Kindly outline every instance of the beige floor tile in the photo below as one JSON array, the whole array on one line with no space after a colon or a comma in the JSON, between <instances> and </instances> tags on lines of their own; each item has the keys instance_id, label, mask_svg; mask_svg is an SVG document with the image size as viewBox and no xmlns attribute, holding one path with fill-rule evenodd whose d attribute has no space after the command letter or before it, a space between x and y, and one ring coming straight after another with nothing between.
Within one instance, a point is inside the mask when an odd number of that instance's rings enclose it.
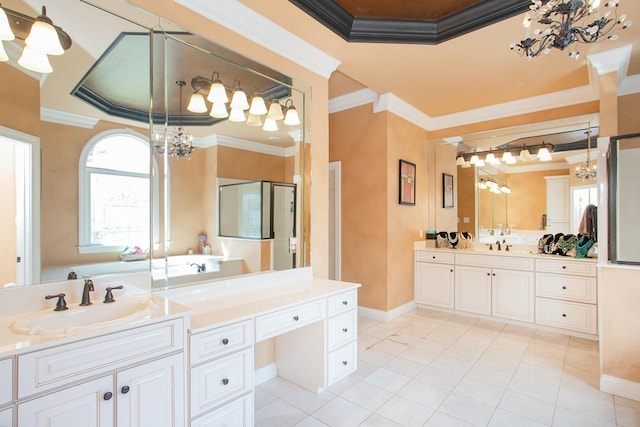
<instances>
[{"instance_id":1,"label":"beige floor tile","mask_svg":"<svg viewBox=\"0 0 640 427\"><path fill-rule=\"evenodd\" d=\"M479 427L483 427L487 425L491 418L496 407L495 405L491 405L465 395L453 392L449 395L441 405L438 410L466 422Z\"/></svg>"},{"instance_id":2,"label":"beige floor tile","mask_svg":"<svg viewBox=\"0 0 640 427\"><path fill-rule=\"evenodd\" d=\"M350 427L357 426L370 416L371 412L364 408L340 397L337 397L327 404L315 412L313 413L313 417L332 427Z\"/></svg>"},{"instance_id":3,"label":"beige floor tile","mask_svg":"<svg viewBox=\"0 0 640 427\"><path fill-rule=\"evenodd\" d=\"M487 427L544 427L549 425L547 424L542 424L524 417L515 413L512 413L501 409L497 409L494 413Z\"/></svg>"},{"instance_id":4,"label":"beige floor tile","mask_svg":"<svg viewBox=\"0 0 640 427\"><path fill-rule=\"evenodd\" d=\"M555 408L555 404L531 397L511 390L507 390L499 403L498 407L506 411L517 414L544 425L551 425L553 419Z\"/></svg>"},{"instance_id":5,"label":"beige floor tile","mask_svg":"<svg viewBox=\"0 0 640 427\"><path fill-rule=\"evenodd\" d=\"M425 406L400 396L394 396L385 403L376 413L405 427L422 426L434 412L434 409Z\"/></svg>"}]
</instances>

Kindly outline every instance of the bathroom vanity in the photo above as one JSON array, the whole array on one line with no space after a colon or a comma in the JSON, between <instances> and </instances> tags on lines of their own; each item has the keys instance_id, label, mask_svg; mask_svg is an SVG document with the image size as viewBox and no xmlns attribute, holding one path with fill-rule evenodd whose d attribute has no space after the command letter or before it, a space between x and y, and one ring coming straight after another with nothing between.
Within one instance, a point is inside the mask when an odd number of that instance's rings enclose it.
<instances>
[{"instance_id":1,"label":"bathroom vanity","mask_svg":"<svg viewBox=\"0 0 640 427\"><path fill-rule=\"evenodd\" d=\"M68 282L35 287L25 291L33 295L42 290L67 293L68 310L54 312L55 300L44 302L43 296L38 296L38 310L12 314L0 320L0 427L31 427L57 425L109 426L203 426L218 425L253 426L254 344L271 338L275 340L275 363L271 376L278 375L315 392L330 386L354 371L357 364L357 284L313 278L310 267L193 285L155 293L135 292L131 295L117 295L114 304L104 304L98 296L104 292L105 283L96 279L93 305L85 307L78 306L79 283ZM57 316L68 321L64 330L58 329L61 321L51 322Z\"/></svg>"},{"instance_id":2,"label":"bathroom vanity","mask_svg":"<svg viewBox=\"0 0 640 427\"><path fill-rule=\"evenodd\" d=\"M578 259L553 255L540 255L527 252L475 250L458 250L426 248L424 242L416 242L415 247L415 301L418 306L445 310L463 314L475 315L505 322L552 329L567 334L593 339L597 339L597 287L595 259Z\"/></svg>"}]
</instances>

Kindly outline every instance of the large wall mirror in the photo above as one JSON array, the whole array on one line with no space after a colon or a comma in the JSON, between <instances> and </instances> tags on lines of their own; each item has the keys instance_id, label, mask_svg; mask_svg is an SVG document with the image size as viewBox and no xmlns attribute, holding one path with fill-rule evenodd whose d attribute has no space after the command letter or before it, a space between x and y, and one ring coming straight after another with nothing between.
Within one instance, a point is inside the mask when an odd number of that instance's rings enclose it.
<instances>
[{"instance_id":1,"label":"large wall mirror","mask_svg":"<svg viewBox=\"0 0 640 427\"><path fill-rule=\"evenodd\" d=\"M487 242L506 240L514 244L534 245L542 234L551 232L576 233L582 213L588 204L597 204L596 178L581 179L576 176L576 167L587 161L594 162L597 156L598 115L586 115L562 119L464 135L458 145L458 153L498 151L510 148L515 152L544 143L553 145L550 161L541 161L535 158L535 151L531 153L532 158L527 161L518 160L515 164L499 164L465 168L458 165L458 202L459 230L473 233L478 241ZM554 223L551 219L557 219L560 223Z\"/></svg>"},{"instance_id":2,"label":"large wall mirror","mask_svg":"<svg viewBox=\"0 0 640 427\"><path fill-rule=\"evenodd\" d=\"M10 60L0 64L2 78L0 132L0 172L12 198L0 218L0 228L9 243L0 253L0 286L65 280L72 271L79 277L142 271L153 273L154 284L159 287L187 282L308 264L307 211L303 208L308 197L308 148L303 139L309 129L305 84L148 14L121 1L72 2L53 0L47 4L47 15L70 36L73 45L61 56L49 57L54 72L45 74L24 70L17 62L25 43L19 40L3 43ZM288 235L259 241L217 237L218 187L226 183L266 179L296 185L295 224L290 228L298 243L292 245ZM241 85L249 99L258 92L268 107L277 100L285 115L288 107L295 107L301 123L285 126L282 119L276 120L277 131L210 116L211 102L205 101L206 113L187 110L192 94L208 95L208 84L220 78L230 98L233 88ZM161 148L177 134L179 127L192 138L195 149L188 159L171 156ZM6 0L1 7L33 17L40 15L41 4L30 0ZM289 260L295 247L295 262L278 263L275 247L286 247ZM93 203L107 206L102 217L93 215ZM146 209L146 220L138 221L140 209Z\"/></svg>"},{"instance_id":3,"label":"large wall mirror","mask_svg":"<svg viewBox=\"0 0 640 427\"><path fill-rule=\"evenodd\" d=\"M640 247L637 243L640 239L640 229L636 223L640 213L640 200L637 196L638 192L637 187L640 180L640 169L637 165L640 160L640 134L635 134L611 138L608 155L609 211L609 257L612 262L623 264L640 264Z\"/></svg>"}]
</instances>

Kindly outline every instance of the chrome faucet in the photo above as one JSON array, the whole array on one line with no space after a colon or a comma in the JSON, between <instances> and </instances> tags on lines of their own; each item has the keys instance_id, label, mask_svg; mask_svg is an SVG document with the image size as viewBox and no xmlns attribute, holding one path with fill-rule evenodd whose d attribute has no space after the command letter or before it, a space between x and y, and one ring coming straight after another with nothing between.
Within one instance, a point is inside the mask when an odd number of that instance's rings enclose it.
<instances>
[{"instance_id":1,"label":"chrome faucet","mask_svg":"<svg viewBox=\"0 0 640 427\"><path fill-rule=\"evenodd\" d=\"M205 263L199 264L195 263L191 263L190 266L194 266L194 264L197 268L197 272L199 273L207 271L206 270L206 265Z\"/></svg>"},{"instance_id":2,"label":"chrome faucet","mask_svg":"<svg viewBox=\"0 0 640 427\"><path fill-rule=\"evenodd\" d=\"M87 278L85 278L84 286L82 295L81 300L80 306L87 306L92 304L90 300L90 292L95 290L94 289L94 285L92 280Z\"/></svg>"}]
</instances>

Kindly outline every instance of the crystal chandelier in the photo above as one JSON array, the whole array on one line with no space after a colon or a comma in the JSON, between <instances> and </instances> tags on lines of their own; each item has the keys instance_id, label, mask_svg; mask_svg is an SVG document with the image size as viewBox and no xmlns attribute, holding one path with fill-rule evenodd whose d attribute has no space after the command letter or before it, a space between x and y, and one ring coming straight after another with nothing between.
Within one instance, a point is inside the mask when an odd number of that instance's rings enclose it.
<instances>
[{"instance_id":1,"label":"crystal chandelier","mask_svg":"<svg viewBox=\"0 0 640 427\"><path fill-rule=\"evenodd\" d=\"M193 147L193 136L187 131L185 131L181 123L182 93L182 88L186 83L183 81L176 81L176 85L180 87L180 91L178 125L177 129L173 131L154 132L153 137L153 145L157 152L161 154L167 153L169 157L190 159L190 155L195 151L195 147Z\"/></svg>"},{"instance_id":2,"label":"crystal chandelier","mask_svg":"<svg viewBox=\"0 0 640 427\"><path fill-rule=\"evenodd\" d=\"M591 146L590 139L591 139L590 124L588 129L587 152L587 157L585 161L576 166L575 171L575 175L578 179L583 180L594 179L597 175L597 164L595 160L591 160L590 155Z\"/></svg>"},{"instance_id":3,"label":"crystal chandelier","mask_svg":"<svg viewBox=\"0 0 640 427\"><path fill-rule=\"evenodd\" d=\"M524 18L525 38L519 42L510 44L510 48L519 52L529 60L541 54L548 54L553 47L562 51L569 48L569 56L577 60L580 54L576 47L570 48L574 43L592 44L604 38L612 40L617 40L618 36L611 33L620 26L624 29L628 28L631 24L623 14L618 18L617 11L619 0L610 0L604 3L604 10L600 6L600 0L551 0L547 1L537 0L532 0L530 7L533 17L528 12ZM530 29L533 20L544 28L536 28L533 32L534 38L530 37Z\"/></svg>"}]
</instances>

